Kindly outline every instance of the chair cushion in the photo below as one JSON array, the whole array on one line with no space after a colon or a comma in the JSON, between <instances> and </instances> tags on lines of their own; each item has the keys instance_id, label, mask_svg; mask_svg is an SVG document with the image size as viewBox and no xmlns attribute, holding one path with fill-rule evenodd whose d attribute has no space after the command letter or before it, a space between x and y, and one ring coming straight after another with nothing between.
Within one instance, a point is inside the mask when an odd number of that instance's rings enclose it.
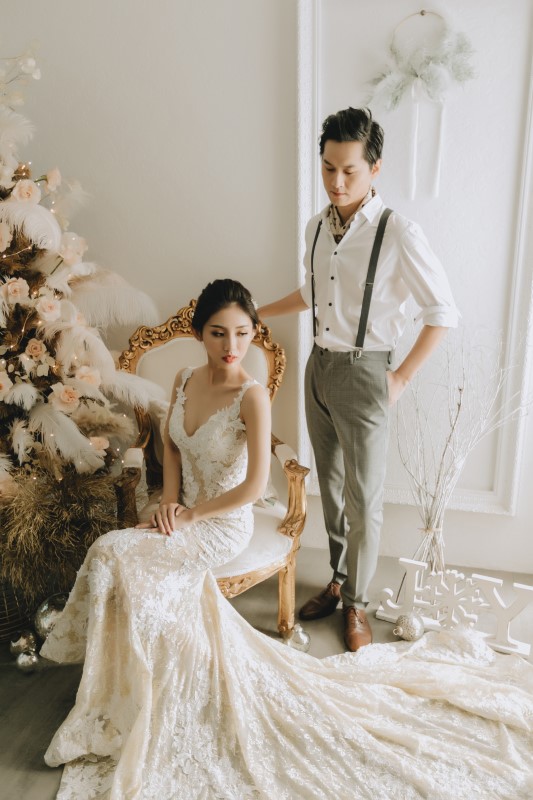
<instances>
[{"instance_id":1,"label":"chair cushion","mask_svg":"<svg viewBox=\"0 0 533 800\"><path fill-rule=\"evenodd\" d=\"M254 532L247 548L236 557L226 564L213 570L215 578L222 578L238 576L282 562L291 550L293 542L291 537L283 535L276 530L285 515L285 507L277 500L274 505L267 508L259 507L254 507Z\"/></svg>"}]
</instances>

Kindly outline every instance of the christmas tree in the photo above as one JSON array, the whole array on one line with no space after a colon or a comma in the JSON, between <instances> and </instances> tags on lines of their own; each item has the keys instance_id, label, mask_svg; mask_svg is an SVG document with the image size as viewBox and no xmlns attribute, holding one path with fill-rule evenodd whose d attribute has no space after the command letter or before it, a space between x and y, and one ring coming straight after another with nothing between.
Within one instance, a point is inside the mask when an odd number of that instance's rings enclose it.
<instances>
[{"instance_id":1,"label":"christmas tree","mask_svg":"<svg viewBox=\"0 0 533 800\"><path fill-rule=\"evenodd\" d=\"M41 76L33 56L28 53L18 58L0 60L0 579L31 606L52 592L69 590L89 544L100 534L117 527L117 460L121 443L133 435L133 423L124 406L147 406L158 390L154 385L116 369L114 360L98 329L114 324L126 325L153 324L159 316L151 300L112 272L86 260L87 242L70 228L69 218L85 194L76 182L63 180L57 167L32 179L31 163L19 159L18 150L28 144L34 132L31 123L16 109L23 101L21 86Z\"/></svg>"}]
</instances>

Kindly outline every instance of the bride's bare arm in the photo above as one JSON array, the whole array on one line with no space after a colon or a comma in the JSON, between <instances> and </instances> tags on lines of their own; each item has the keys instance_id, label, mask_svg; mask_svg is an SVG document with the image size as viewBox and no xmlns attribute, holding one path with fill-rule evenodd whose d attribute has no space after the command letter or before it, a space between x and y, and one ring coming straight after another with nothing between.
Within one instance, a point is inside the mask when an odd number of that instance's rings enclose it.
<instances>
[{"instance_id":1,"label":"bride's bare arm","mask_svg":"<svg viewBox=\"0 0 533 800\"><path fill-rule=\"evenodd\" d=\"M270 467L271 443L271 412L268 394L264 388L258 385L250 388L245 394L241 404L241 415L246 426L248 457L247 473L244 481L227 492L193 508L184 510L175 519L173 528L178 529L191 523L217 516L252 502L260 497L267 483Z\"/></svg>"},{"instance_id":2,"label":"bride's bare arm","mask_svg":"<svg viewBox=\"0 0 533 800\"><path fill-rule=\"evenodd\" d=\"M176 401L177 388L181 383L183 369L177 373L171 393L171 402L165 424L163 440L164 447L163 464L163 488L159 508L152 516L149 521L139 523L136 527L141 528L153 527L158 528L161 533L169 533L174 529L176 516L183 508L178 502L181 485L181 454L169 435L169 420Z\"/></svg>"}]
</instances>

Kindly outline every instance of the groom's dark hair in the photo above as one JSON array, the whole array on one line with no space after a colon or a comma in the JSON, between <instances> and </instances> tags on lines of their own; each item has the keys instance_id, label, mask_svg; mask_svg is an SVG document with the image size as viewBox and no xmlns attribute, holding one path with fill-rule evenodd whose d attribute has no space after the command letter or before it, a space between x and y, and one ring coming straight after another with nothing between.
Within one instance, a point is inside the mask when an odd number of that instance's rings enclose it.
<instances>
[{"instance_id":1,"label":"groom's dark hair","mask_svg":"<svg viewBox=\"0 0 533 800\"><path fill-rule=\"evenodd\" d=\"M373 119L370 109L365 108L355 109L350 107L347 109L341 110L327 117L323 122L322 131L319 141L319 147L320 155L323 155L326 142L330 140L341 142L358 141L362 142L364 158L371 167L382 157L384 134L382 127Z\"/></svg>"},{"instance_id":2,"label":"groom's dark hair","mask_svg":"<svg viewBox=\"0 0 533 800\"><path fill-rule=\"evenodd\" d=\"M208 320L217 312L233 304L238 305L250 318L254 326L259 326L259 320L254 302L249 291L238 281L227 278L225 279L218 279L208 284L201 293L197 300L191 324L194 330L200 334Z\"/></svg>"}]
</instances>

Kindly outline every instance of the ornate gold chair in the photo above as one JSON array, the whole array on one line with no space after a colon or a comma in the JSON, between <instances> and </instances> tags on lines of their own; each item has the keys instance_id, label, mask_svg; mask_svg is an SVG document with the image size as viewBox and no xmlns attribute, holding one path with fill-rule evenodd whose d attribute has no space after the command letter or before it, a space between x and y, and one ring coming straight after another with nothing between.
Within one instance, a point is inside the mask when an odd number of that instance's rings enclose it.
<instances>
[{"instance_id":1,"label":"ornate gold chair","mask_svg":"<svg viewBox=\"0 0 533 800\"><path fill-rule=\"evenodd\" d=\"M254 506L254 534L246 550L223 567L213 571L224 597L232 598L277 573L279 577L279 599L278 630L283 637L291 636L294 625L295 589L295 559L305 521L306 503L304 479L309 470L298 463L295 453L284 443L272 435L272 455L284 471L287 497L285 505L271 492ZM131 337L128 350L123 352L119 360L121 369L148 379L162 386L169 398L176 372L182 367L205 363L203 347L193 336L191 324L195 301L191 302L163 324L152 328L141 326ZM165 420L168 404L154 403L150 410L136 409L139 436L135 446L126 452L118 491L119 521L125 527L137 524L139 517L136 498L144 460L146 482L149 501L140 513L145 517L149 512L148 506L158 502L162 481L162 450L161 423ZM285 367L285 356L282 348L272 341L269 328L261 326L256 335L244 361L245 370L269 390L271 403L281 383Z\"/></svg>"}]
</instances>

